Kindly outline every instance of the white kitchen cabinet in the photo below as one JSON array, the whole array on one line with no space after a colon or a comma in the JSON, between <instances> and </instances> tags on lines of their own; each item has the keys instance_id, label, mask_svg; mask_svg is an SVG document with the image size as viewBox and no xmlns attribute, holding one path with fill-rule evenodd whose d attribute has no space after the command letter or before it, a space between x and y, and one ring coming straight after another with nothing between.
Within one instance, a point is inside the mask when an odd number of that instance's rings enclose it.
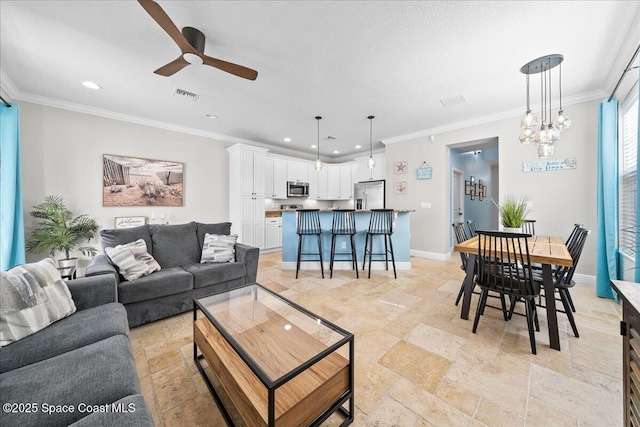
<instances>
[{"instance_id":1,"label":"white kitchen cabinet","mask_svg":"<svg viewBox=\"0 0 640 427\"><path fill-rule=\"evenodd\" d=\"M268 249L277 248L282 246L282 217L276 217L274 218L266 218L265 233L266 238L265 241L265 248Z\"/></svg>"},{"instance_id":2,"label":"white kitchen cabinet","mask_svg":"<svg viewBox=\"0 0 640 427\"><path fill-rule=\"evenodd\" d=\"M231 232L238 235L238 242L260 248L264 248L265 230L265 167L267 150L242 144L237 144L228 148L229 158L229 220L232 224Z\"/></svg>"},{"instance_id":3,"label":"white kitchen cabinet","mask_svg":"<svg viewBox=\"0 0 640 427\"><path fill-rule=\"evenodd\" d=\"M317 173L318 183L318 188L317 199L324 200L329 199L328 180L328 169L327 165L323 165L325 166Z\"/></svg>"},{"instance_id":4,"label":"white kitchen cabinet","mask_svg":"<svg viewBox=\"0 0 640 427\"><path fill-rule=\"evenodd\" d=\"M265 161L265 197L275 199L287 199L287 193L286 180L287 182L286 171L287 161L283 159L278 158L267 155Z\"/></svg>"},{"instance_id":5,"label":"white kitchen cabinet","mask_svg":"<svg viewBox=\"0 0 640 427\"><path fill-rule=\"evenodd\" d=\"M338 200L340 197L340 166L334 165L324 165L327 170L328 178L328 182L327 186L328 188L327 195L327 199L332 200Z\"/></svg>"},{"instance_id":6,"label":"white kitchen cabinet","mask_svg":"<svg viewBox=\"0 0 640 427\"><path fill-rule=\"evenodd\" d=\"M373 156L375 162L375 166L372 170L368 168L368 164L369 156L356 158L355 161L356 167L355 182L359 182L385 179L386 175L385 170L386 167L385 162L385 154L377 154Z\"/></svg>"},{"instance_id":7,"label":"white kitchen cabinet","mask_svg":"<svg viewBox=\"0 0 640 427\"><path fill-rule=\"evenodd\" d=\"M308 170L307 163L303 161L295 161L287 160L287 181L308 182Z\"/></svg>"},{"instance_id":8,"label":"white kitchen cabinet","mask_svg":"<svg viewBox=\"0 0 640 427\"><path fill-rule=\"evenodd\" d=\"M352 198L353 188L352 165L351 163L347 164L344 164L339 167L339 177L340 181L339 186L339 199L343 200Z\"/></svg>"},{"instance_id":9,"label":"white kitchen cabinet","mask_svg":"<svg viewBox=\"0 0 640 427\"><path fill-rule=\"evenodd\" d=\"M314 168L314 164L308 164L307 167L308 172L309 194L309 199L319 199L319 173Z\"/></svg>"}]
</instances>

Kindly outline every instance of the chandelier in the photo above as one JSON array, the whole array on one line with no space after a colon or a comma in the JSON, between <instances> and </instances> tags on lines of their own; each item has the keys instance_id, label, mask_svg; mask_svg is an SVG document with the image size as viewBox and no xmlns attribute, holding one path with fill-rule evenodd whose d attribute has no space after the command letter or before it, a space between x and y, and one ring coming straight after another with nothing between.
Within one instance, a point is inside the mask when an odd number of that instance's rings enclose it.
<instances>
[{"instance_id":1,"label":"chandelier","mask_svg":"<svg viewBox=\"0 0 640 427\"><path fill-rule=\"evenodd\" d=\"M527 110L521 121L522 132L519 138L522 144L536 143L538 147L538 154L540 158L548 158L553 156L555 151L554 143L560 139L561 131L569 128L573 122L564 112L562 105L562 64L564 57L560 54L551 54L533 60L523 66L520 70L526 77L527 88L526 92ZM540 74L540 120L532 111L530 106L529 75ZM551 70L558 65L559 111L555 121L552 117L552 75Z\"/></svg>"}]
</instances>

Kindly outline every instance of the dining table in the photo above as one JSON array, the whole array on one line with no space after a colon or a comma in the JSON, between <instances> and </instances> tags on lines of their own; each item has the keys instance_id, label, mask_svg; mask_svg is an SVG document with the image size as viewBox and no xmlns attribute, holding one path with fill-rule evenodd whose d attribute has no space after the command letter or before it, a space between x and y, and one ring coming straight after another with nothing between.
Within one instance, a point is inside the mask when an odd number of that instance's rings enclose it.
<instances>
[{"instance_id":1,"label":"dining table","mask_svg":"<svg viewBox=\"0 0 640 427\"><path fill-rule=\"evenodd\" d=\"M558 328L555 293L555 284L553 278L552 266L558 266L573 267L573 260L562 237L536 235L532 235L527 241L530 262L541 264L545 302L549 334L550 347L557 350L561 350ZM479 251L478 236L475 236L454 246L454 251L468 254L468 258L464 283L464 294L461 312L461 319L469 320L469 313L474 285L474 276L476 261ZM502 252L493 250L489 255L502 259Z\"/></svg>"}]
</instances>

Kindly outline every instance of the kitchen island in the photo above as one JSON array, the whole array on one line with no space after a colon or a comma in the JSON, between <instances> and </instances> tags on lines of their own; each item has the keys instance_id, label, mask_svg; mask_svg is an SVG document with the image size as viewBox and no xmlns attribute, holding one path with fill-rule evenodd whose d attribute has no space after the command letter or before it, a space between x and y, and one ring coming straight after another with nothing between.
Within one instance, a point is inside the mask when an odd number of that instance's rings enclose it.
<instances>
[{"instance_id":1,"label":"kitchen island","mask_svg":"<svg viewBox=\"0 0 640 427\"><path fill-rule=\"evenodd\" d=\"M394 214L393 230L392 239L396 265L397 270L411 270L410 255L410 210L396 210ZM281 268L285 270L295 270L298 250L298 236L296 232L296 211L282 211L282 263ZM358 265L361 270L364 253L365 236L369 225L370 211L366 210L356 210L355 215L356 229L355 242ZM333 210L322 210L319 212L322 231L322 241L324 268L329 269L331 245L331 230L333 215ZM304 237L302 252L317 252L317 240L315 236ZM349 236L336 236L336 253L348 251L350 247ZM301 261L301 270L319 270L319 261ZM373 244L374 253L384 252L384 246L383 239L375 237ZM352 269L351 262L341 262L335 261L334 270ZM385 269L385 262L373 262L372 269ZM390 264L389 269L393 269Z\"/></svg>"}]
</instances>

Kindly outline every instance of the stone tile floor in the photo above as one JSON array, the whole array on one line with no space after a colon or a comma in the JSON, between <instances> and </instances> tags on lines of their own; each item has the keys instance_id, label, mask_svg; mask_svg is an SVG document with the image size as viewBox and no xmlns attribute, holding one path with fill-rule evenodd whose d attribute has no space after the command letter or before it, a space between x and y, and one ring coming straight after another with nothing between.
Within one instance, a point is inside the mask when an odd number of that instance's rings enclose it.
<instances>
[{"instance_id":1,"label":"stone tile floor","mask_svg":"<svg viewBox=\"0 0 640 427\"><path fill-rule=\"evenodd\" d=\"M318 271L302 271L297 281L294 272L280 270L280 252L260 255L258 282L332 321L355 334L356 410L354 426L622 426L622 339L619 335L620 306L611 300L596 298L593 286L577 285L571 292L577 310L576 317L580 338L574 338L565 315L558 314L562 352L549 348L545 310L539 310L541 332L536 334L538 355L531 355L525 318L517 316L505 323L499 311L487 309L479 324L477 335L471 332L472 322L460 319L460 310L454 303L463 276L457 255L447 262L412 257L412 271L398 271L398 279L394 280L392 272L374 271L371 279L356 279L352 271L334 271L334 279L321 279ZM143 392L157 426L222 426L224 422L192 359L192 316L191 312L132 329L131 339ZM328 426L339 425L341 419L336 414L324 423ZM477 298L474 294L471 313L473 317Z\"/></svg>"}]
</instances>

